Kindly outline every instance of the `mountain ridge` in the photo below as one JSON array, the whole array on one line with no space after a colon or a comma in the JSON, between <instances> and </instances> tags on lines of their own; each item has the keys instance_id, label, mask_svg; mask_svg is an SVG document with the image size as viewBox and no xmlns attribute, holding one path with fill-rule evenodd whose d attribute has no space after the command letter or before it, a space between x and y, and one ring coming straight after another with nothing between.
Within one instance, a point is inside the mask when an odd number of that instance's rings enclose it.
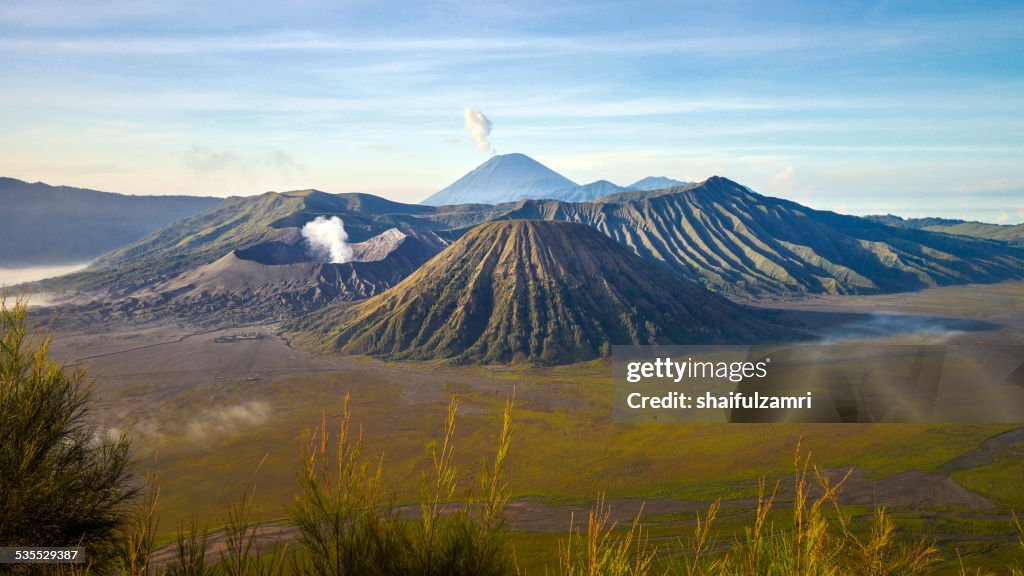
<instances>
[{"instance_id":1,"label":"mountain ridge","mask_svg":"<svg viewBox=\"0 0 1024 576\"><path fill-rule=\"evenodd\" d=\"M34 285L36 290L104 291L123 294L213 261L234 250L281 239L318 216L341 217L352 242L362 242L393 227L404 233L434 233L444 242L454 241L482 222L512 219L561 220L587 223L654 264L715 290L741 299L787 298L813 294L868 294L922 289L926 287L1020 278L1024 272L1024 251L999 242L885 225L856 217L814 210L791 201L763 196L726 178L712 177L705 181L669 189L620 193L589 202L566 202L554 200L523 200L495 205L482 204L435 206L403 204L363 194L330 194L322 192L268 193L256 197L230 198L212 211L186 219L99 259L94 266L76 274Z\"/></svg>"},{"instance_id":2,"label":"mountain ridge","mask_svg":"<svg viewBox=\"0 0 1024 576\"><path fill-rule=\"evenodd\" d=\"M903 291L970 281L988 282L1024 276L1024 251L977 239L892 227L861 218L812 209L788 200L763 196L726 178L714 176L703 182L668 193L611 203L562 203L550 201L525 201L502 217L576 221L591 225L642 255L719 291L744 296L767 297L822 293L874 293Z\"/></svg>"},{"instance_id":3,"label":"mountain ridge","mask_svg":"<svg viewBox=\"0 0 1024 576\"><path fill-rule=\"evenodd\" d=\"M864 218L893 226L924 230L929 231L1001 241L1015 246L1024 247L1024 224L1008 225L965 220L933 217L915 218L904 218L894 215L869 215Z\"/></svg>"},{"instance_id":4,"label":"mountain ridge","mask_svg":"<svg viewBox=\"0 0 1024 576\"><path fill-rule=\"evenodd\" d=\"M88 261L137 240L181 218L196 214L222 203L220 198L189 196L158 196L130 195L66 186L54 186L40 182L31 183L13 178L0 177L0 203L4 208L0 213L0 230L4 230L4 242L0 243L0 266L37 265ZM61 234L46 233L54 229L56 222L61 226Z\"/></svg>"}]
</instances>

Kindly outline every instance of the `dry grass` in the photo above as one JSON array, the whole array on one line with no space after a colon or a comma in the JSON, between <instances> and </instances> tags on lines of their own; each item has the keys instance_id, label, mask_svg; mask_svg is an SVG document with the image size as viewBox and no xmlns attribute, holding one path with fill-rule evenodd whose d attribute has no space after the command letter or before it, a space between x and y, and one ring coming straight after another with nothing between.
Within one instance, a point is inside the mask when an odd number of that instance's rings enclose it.
<instances>
[{"instance_id":1,"label":"dry grass","mask_svg":"<svg viewBox=\"0 0 1024 576\"><path fill-rule=\"evenodd\" d=\"M638 576L648 574L655 558L655 548L648 542L644 529L640 523L642 508L624 536L615 533L616 525L609 522L610 510L606 505L603 496L599 496L593 509L589 513L586 534L576 529L570 524L570 534L565 544L561 545L559 557L560 573L566 576Z\"/></svg>"},{"instance_id":2,"label":"dry grass","mask_svg":"<svg viewBox=\"0 0 1024 576\"><path fill-rule=\"evenodd\" d=\"M307 575L488 575L521 574L504 527L504 509L509 497L505 466L512 439L512 400L507 400L494 458L482 461L477 482L459 499L459 472L455 469L457 397L453 395L439 439L428 446L429 464L422 475L421 502L418 519L399 518L393 499L382 486L384 456L368 459L363 454L363 432L351 430L351 412L347 400L338 433L328 434L325 418L304 449L299 481L302 491L290 516L300 535L290 548L279 542L267 549L254 544L255 526L250 520L254 491L249 487L228 516L226 552L212 562L206 550L206 532L195 524L177 539L174 559L157 571L147 562L153 544L155 488L144 504L133 529L128 531L122 575L264 576ZM792 500L785 499L782 483L759 482L757 509L739 532L725 538L718 526L721 505L717 502L697 514L693 527L674 539L678 547L669 547L655 541L642 521L643 508L628 526L618 527L602 494L597 497L584 529L570 520L570 531L558 547L556 573L565 576L924 576L934 575L942 558L939 549L925 539L899 534L885 508L875 508L868 530L853 531L851 518L839 503L848 475L832 483L798 444L793 461ZM960 561L960 576L982 576L993 573L969 568ZM1019 536L1020 557L1024 559L1024 527L1015 516L1014 523ZM1019 566L1003 573L1022 576L1024 569Z\"/></svg>"},{"instance_id":3,"label":"dry grass","mask_svg":"<svg viewBox=\"0 0 1024 576\"><path fill-rule=\"evenodd\" d=\"M798 446L795 460L794 495L789 522L778 521L773 513L780 496L780 484L769 487L765 481L760 482L758 505L751 521L729 546L718 547L714 528L720 507L713 503L703 515L698 513L695 525L679 542L683 553L663 566L655 562L662 551L647 538L638 518L624 535L615 536L614 527L602 523L608 512L600 498L592 511L586 537L571 532L569 543L560 551L560 572L565 575L619 574L633 576L668 574L684 576L733 576L752 575L775 576L924 576L930 574L939 560L938 549L923 539L905 539L897 537L892 523L882 508L876 509L871 528L866 536L858 537L849 528L849 521L839 504L839 496L846 478L832 484L811 464L810 455L802 456ZM572 545L584 544L584 553L573 552Z\"/></svg>"}]
</instances>

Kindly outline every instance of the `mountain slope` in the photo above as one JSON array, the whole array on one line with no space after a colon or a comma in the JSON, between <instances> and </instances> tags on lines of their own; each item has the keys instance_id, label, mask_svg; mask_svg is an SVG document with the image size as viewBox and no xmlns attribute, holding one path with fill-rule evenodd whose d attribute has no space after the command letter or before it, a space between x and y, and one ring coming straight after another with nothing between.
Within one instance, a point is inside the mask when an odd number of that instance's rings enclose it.
<instances>
[{"instance_id":1,"label":"mountain slope","mask_svg":"<svg viewBox=\"0 0 1024 576\"><path fill-rule=\"evenodd\" d=\"M63 186L52 186L42 183L29 183L10 178L0 178L0 230L4 231L4 241L0 243L0 266L33 265L78 262L94 259L102 254L133 242L178 219L194 215L220 204L221 199L189 196L131 196Z\"/></svg>"},{"instance_id":2,"label":"mountain slope","mask_svg":"<svg viewBox=\"0 0 1024 576\"><path fill-rule=\"evenodd\" d=\"M780 337L786 332L752 312L648 263L590 227L574 223L513 220L487 223L476 227L397 286L376 297L351 306L332 306L285 326L298 343L348 354L363 354L412 359L444 358L467 362L523 362L562 363L606 356L614 344L640 344L753 342Z\"/></svg>"},{"instance_id":3,"label":"mountain slope","mask_svg":"<svg viewBox=\"0 0 1024 576\"><path fill-rule=\"evenodd\" d=\"M421 204L437 206L443 205L476 203L493 204L529 198L550 198L552 193L579 187L576 183L523 154L508 154L494 156L452 184L424 200Z\"/></svg>"},{"instance_id":4,"label":"mountain slope","mask_svg":"<svg viewBox=\"0 0 1024 576\"><path fill-rule=\"evenodd\" d=\"M216 261L190 269L171 279L154 283L127 296L104 303L83 305L63 315L66 323L76 314L99 314L107 320L145 320L169 317L207 326L288 319L334 302L365 299L380 293L404 279L441 250L444 246L437 238L426 235L407 235L394 228L361 243L350 244L353 260L343 263L322 262L311 258L298 234L239 250L233 250Z\"/></svg>"},{"instance_id":5,"label":"mountain slope","mask_svg":"<svg viewBox=\"0 0 1024 576\"><path fill-rule=\"evenodd\" d=\"M906 219L892 215L883 215L879 216L869 216L865 218L894 226L988 239L1004 242L1017 246L1024 247L1024 224L1010 225L1003 225L973 221L939 218L912 218Z\"/></svg>"},{"instance_id":6,"label":"mountain slope","mask_svg":"<svg viewBox=\"0 0 1024 576\"><path fill-rule=\"evenodd\" d=\"M744 296L791 296L820 293L873 293L912 290L933 286L974 282L988 282L1024 277L1024 251L995 242L888 226L861 218L814 210L786 200L762 196L726 178L713 177L704 182L653 196L630 199L635 193L625 193L615 202L568 203L552 201L523 201L496 218L562 220L589 224L648 260L663 265L686 278L697 280L717 291Z\"/></svg>"}]
</instances>

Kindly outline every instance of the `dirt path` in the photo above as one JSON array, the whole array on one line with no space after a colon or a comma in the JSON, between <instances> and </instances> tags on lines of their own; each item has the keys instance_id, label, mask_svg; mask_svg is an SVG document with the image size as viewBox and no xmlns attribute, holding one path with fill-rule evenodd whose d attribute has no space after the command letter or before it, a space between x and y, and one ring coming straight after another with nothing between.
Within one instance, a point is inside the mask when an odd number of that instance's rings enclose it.
<instances>
[{"instance_id":1,"label":"dirt path","mask_svg":"<svg viewBox=\"0 0 1024 576\"><path fill-rule=\"evenodd\" d=\"M1024 428L1019 428L996 435L985 440L979 448L955 458L943 465L942 470L949 472L955 472L992 464L1000 455L1007 453L1024 457L1024 449L1019 448L1024 444Z\"/></svg>"},{"instance_id":2,"label":"dirt path","mask_svg":"<svg viewBox=\"0 0 1024 576\"><path fill-rule=\"evenodd\" d=\"M931 518L963 518L964 513L940 508L968 509L975 511L973 516L989 520L1005 520L1008 526L1012 519L1010 514L997 511L992 501L953 482L947 473L992 462L1000 454L1007 451L1018 453L1017 445L1024 440L1024 427L999 434L984 441L979 448L958 457L945 464L941 472L906 471L889 477L875 480L867 471L859 469L827 469L820 472L832 483L849 474L840 498L843 504L900 507L915 510L921 508L921 514ZM528 498L511 500L506 507L507 526L515 530L559 534L567 533L571 522L576 526L586 526L590 505L555 505ZM690 516L708 507L707 501L648 499L608 499L607 504L611 522L626 526L641 513L647 524L662 522L678 523L677 515ZM297 528L281 520L259 524L253 528L254 545L267 552L278 542L288 543L296 541L299 535ZM749 514L757 507L756 497L721 501L723 516ZM207 558L214 562L227 552L227 533L221 530L209 534L207 540ZM933 538L956 541L1014 541L1015 535L933 534ZM175 545L167 545L155 551L152 562L161 567L174 557ZM793 498L792 484L780 487L777 506L790 506ZM400 518L411 519L417 518L420 511L418 504L398 507L397 513Z\"/></svg>"}]
</instances>

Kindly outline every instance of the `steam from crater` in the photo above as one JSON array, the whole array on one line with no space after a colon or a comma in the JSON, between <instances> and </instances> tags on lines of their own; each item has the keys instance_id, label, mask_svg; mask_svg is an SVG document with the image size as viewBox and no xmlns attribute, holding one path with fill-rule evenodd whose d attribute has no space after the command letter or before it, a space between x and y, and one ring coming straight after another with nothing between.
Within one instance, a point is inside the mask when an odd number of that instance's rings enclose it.
<instances>
[{"instance_id":1,"label":"steam from crater","mask_svg":"<svg viewBox=\"0 0 1024 576\"><path fill-rule=\"evenodd\" d=\"M482 112L467 107L464 111L465 128L479 150L492 155L496 154L496 151L490 142L489 137L492 127L492 122Z\"/></svg>"},{"instance_id":2,"label":"steam from crater","mask_svg":"<svg viewBox=\"0 0 1024 576\"><path fill-rule=\"evenodd\" d=\"M319 215L312 221L305 224L300 232L309 245L310 254L317 260L334 263L344 263L350 261L353 256L353 251L347 242L348 236L341 219L335 215L328 219Z\"/></svg>"}]
</instances>

